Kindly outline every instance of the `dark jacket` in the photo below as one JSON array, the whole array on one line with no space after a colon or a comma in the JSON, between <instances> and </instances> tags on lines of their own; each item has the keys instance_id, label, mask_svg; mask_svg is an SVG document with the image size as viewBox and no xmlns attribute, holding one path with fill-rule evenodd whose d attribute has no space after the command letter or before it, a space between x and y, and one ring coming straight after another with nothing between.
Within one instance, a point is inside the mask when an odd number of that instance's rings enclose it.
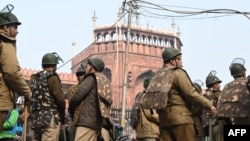
<instances>
[{"instance_id":1,"label":"dark jacket","mask_svg":"<svg viewBox=\"0 0 250 141\"><path fill-rule=\"evenodd\" d=\"M97 90L97 84L95 76L93 73L91 73L86 75L84 81L79 85L78 89L75 94L70 101L69 110L70 113L74 113L75 109L82 103L82 105L79 116L77 121L76 126L82 126L90 128L97 131L101 131L103 118L102 118L99 106Z\"/></svg>"}]
</instances>

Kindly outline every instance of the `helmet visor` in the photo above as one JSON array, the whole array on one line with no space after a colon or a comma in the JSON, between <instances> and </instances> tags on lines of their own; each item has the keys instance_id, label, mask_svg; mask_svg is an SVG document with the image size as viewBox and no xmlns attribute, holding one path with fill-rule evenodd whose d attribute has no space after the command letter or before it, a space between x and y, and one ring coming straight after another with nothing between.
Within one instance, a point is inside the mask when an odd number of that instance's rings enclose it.
<instances>
[{"instance_id":1,"label":"helmet visor","mask_svg":"<svg viewBox=\"0 0 250 141\"><path fill-rule=\"evenodd\" d=\"M213 70L209 73L208 77L212 77L216 76L216 72L217 73L215 70Z\"/></svg>"},{"instance_id":2,"label":"helmet visor","mask_svg":"<svg viewBox=\"0 0 250 141\"><path fill-rule=\"evenodd\" d=\"M0 12L1 13L10 13L14 8L14 6L10 4L9 4L5 6Z\"/></svg>"},{"instance_id":3,"label":"helmet visor","mask_svg":"<svg viewBox=\"0 0 250 141\"><path fill-rule=\"evenodd\" d=\"M235 64L239 64L243 66L244 66L245 62L245 60L241 58L235 58L232 62L229 68L231 71L231 69L234 63Z\"/></svg>"},{"instance_id":4,"label":"helmet visor","mask_svg":"<svg viewBox=\"0 0 250 141\"><path fill-rule=\"evenodd\" d=\"M200 86L201 87L202 87L204 83L200 80L198 79L193 82L194 83Z\"/></svg>"}]
</instances>

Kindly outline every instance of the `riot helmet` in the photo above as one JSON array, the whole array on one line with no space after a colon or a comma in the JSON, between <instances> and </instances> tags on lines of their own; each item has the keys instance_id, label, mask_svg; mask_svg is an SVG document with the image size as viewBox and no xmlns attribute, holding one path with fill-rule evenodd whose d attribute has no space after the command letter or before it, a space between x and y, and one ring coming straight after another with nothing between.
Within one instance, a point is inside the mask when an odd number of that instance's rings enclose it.
<instances>
[{"instance_id":1,"label":"riot helmet","mask_svg":"<svg viewBox=\"0 0 250 141\"><path fill-rule=\"evenodd\" d=\"M93 65L96 70L96 71L101 72L104 70L105 65L103 61L104 60L102 60L99 58L89 58L88 61L88 63Z\"/></svg>"},{"instance_id":2,"label":"riot helmet","mask_svg":"<svg viewBox=\"0 0 250 141\"><path fill-rule=\"evenodd\" d=\"M42 65L54 65L59 64L59 61L62 61L63 63L63 61L59 55L55 52L51 53L48 53L43 56L42 61Z\"/></svg>"},{"instance_id":3,"label":"riot helmet","mask_svg":"<svg viewBox=\"0 0 250 141\"><path fill-rule=\"evenodd\" d=\"M193 83L197 91L200 93L202 92L202 87L204 83L200 80L198 79L194 81L193 82Z\"/></svg>"},{"instance_id":4,"label":"riot helmet","mask_svg":"<svg viewBox=\"0 0 250 141\"><path fill-rule=\"evenodd\" d=\"M246 72L246 68L244 67L245 61L244 59L240 58L237 58L233 59L233 60L229 68L231 75L234 77L242 75Z\"/></svg>"},{"instance_id":5,"label":"riot helmet","mask_svg":"<svg viewBox=\"0 0 250 141\"><path fill-rule=\"evenodd\" d=\"M215 83L221 83L222 82L216 75L217 72L214 70L212 70L208 75L206 78L206 86L208 87Z\"/></svg>"},{"instance_id":6,"label":"riot helmet","mask_svg":"<svg viewBox=\"0 0 250 141\"><path fill-rule=\"evenodd\" d=\"M14 8L14 6L9 4L10 5L5 6L0 12L0 26L13 24L17 25L21 25L21 22L19 22L17 17L12 13L11 12Z\"/></svg>"},{"instance_id":7,"label":"riot helmet","mask_svg":"<svg viewBox=\"0 0 250 141\"><path fill-rule=\"evenodd\" d=\"M162 53L162 57L164 62L165 62L172 59L177 56L183 54L181 53L177 50L178 49L172 48L168 47L170 48L165 48L165 49Z\"/></svg>"},{"instance_id":8,"label":"riot helmet","mask_svg":"<svg viewBox=\"0 0 250 141\"><path fill-rule=\"evenodd\" d=\"M85 68L84 69L81 65L77 70L76 72L76 76L86 75L84 74L86 73Z\"/></svg>"},{"instance_id":9,"label":"riot helmet","mask_svg":"<svg viewBox=\"0 0 250 141\"><path fill-rule=\"evenodd\" d=\"M149 84L152 79L153 75L150 75L144 78L144 82L143 85L145 89L147 88Z\"/></svg>"}]
</instances>

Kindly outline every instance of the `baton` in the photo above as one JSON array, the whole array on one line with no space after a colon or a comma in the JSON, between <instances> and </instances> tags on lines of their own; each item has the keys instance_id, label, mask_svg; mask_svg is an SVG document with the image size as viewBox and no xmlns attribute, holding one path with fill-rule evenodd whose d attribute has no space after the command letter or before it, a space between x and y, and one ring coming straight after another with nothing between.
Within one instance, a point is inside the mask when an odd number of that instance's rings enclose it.
<instances>
[{"instance_id":1,"label":"baton","mask_svg":"<svg viewBox=\"0 0 250 141\"><path fill-rule=\"evenodd\" d=\"M65 129L66 131L65 126L63 130L64 141L68 141L66 139L66 134Z\"/></svg>"},{"instance_id":2,"label":"baton","mask_svg":"<svg viewBox=\"0 0 250 141\"><path fill-rule=\"evenodd\" d=\"M212 114L209 114L209 141L212 141Z\"/></svg>"},{"instance_id":3,"label":"baton","mask_svg":"<svg viewBox=\"0 0 250 141\"><path fill-rule=\"evenodd\" d=\"M24 106L24 117L23 130L23 134L22 132L23 137L23 141L26 141L27 129L27 120L28 116L27 118L28 114L28 104L25 99Z\"/></svg>"}]
</instances>

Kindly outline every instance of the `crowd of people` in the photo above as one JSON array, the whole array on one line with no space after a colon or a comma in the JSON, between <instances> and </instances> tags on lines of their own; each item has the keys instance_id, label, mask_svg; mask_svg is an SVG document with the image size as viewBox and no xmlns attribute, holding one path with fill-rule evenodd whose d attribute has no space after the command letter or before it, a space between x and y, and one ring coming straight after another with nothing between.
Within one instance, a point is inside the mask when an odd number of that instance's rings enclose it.
<instances>
[{"instance_id":1,"label":"crowd of people","mask_svg":"<svg viewBox=\"0 0 250 141\"><path fill-rule=\"evenodd\" d=\"M245 60L241 58L235 58L231 63L229 70L234 80L227 83L222 90L220 85L222 81L216 74L215 70L211 71L206 78L206 89L202 89L203 82L198 79L192 82L188 75L188 74L182 67L182 53L174 48L166 48L162 54L164 64L162 68L155 72L153 76L151 76L149 85L148 83L149 79L147 77L144 82L144 90L137 95L133 106L131 115L132 125L136 133L136 139L140 141L204 141L208 139L215 141L224 141L224 125L250 125L250 116L250 92L250 80L246 76Z\"/></svg>"},{"instance_id":2,"label":"crowd of people","mask_svg":"<svg viewBox=\"0 0 250 141\"><path fill-rule=\"evenodd\" d=\"M69 88L66 94L63 92L60 79L56 72L58 63L63 59L55 52L44 54L41 61L42 70L32 75L28 85L22 76L16 53L16 36L18 32L18 26L22 24L12 12L14 7L8 4L0 13L0 141L14 141L18 140L47 141L108 141L116 139L114 131L121 131L122 127L114 124L110 116L110 112L112 104L112 91L110 82L102 72L105 68L105 64L103 60L95 57L89 58L83 63L79 67L76 73L78 84ZM250 124L250 82L246 75L245 60L241 58L235 58L230 65L229 69L234 80L226 84L222 91L220 85L221 81L216 75L216 71L212 70L208 75L206 79L206 90L201 90L202 85L196 81L192 81L182 65L182 53L178 50L174 48L165 48L162 54L163 66L153 74L146 77L143 84L144 88L136 97L131 114L131 122L136 134L136 140L141 141L204 141L207 136L216 141L223 141L223 126L228 124L232 125L245 124ZM25 106L20 108L17 104L23 99L17 99L17 95L25 99Z\"/></svg>"}]
</instances>

